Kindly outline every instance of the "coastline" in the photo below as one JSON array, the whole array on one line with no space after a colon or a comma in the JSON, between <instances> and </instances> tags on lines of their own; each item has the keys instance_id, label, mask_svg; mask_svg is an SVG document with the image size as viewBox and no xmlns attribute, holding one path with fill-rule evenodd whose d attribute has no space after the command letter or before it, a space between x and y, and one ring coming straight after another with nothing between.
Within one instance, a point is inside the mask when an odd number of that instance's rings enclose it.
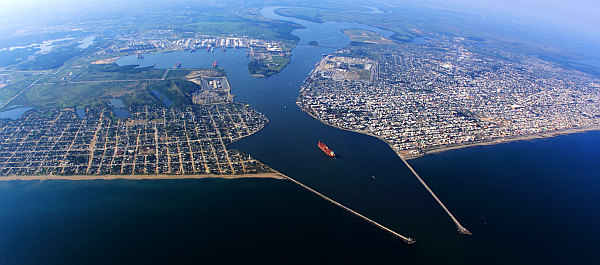
<instances>
[{"instance_id":1,"label":"coastline","mask_svg":"<svg viewBox=\"0 0 600 265\"><path fill-rule=\"evenodd\" d=\"M468 143L460 144L453 146L444 146L424 151L424 153L416 156L405 157L405 159L412 159L427 155L428 154L433 154L458 149L475 146L492 145L512 142L519 141L525 141L529 140L549 138L564 135L600 130L600 125L592 125L594 126L581 127L565 129L557 131L539 133L535 134L521 135L512 137L502 138L491 140L472 143Z\"/></svg>"},{"instance_id":2,"label":"coastline","mask_svg":"<svg viewBox=\"0 0 600 265\"><path fill-rule=\"evenodd\" d=\"M464 143L448 146L441 146L438 148L434 148L423 151L423 153L408 156L401 154L401 151L395 149L392 144L382 137L366 132L344 128L339 126L327 123L320 119L318 117L299 106L297 101L297 106L304 112L315 119L324 124L338 129L362 134L374 137L384 142L401 158L407 160L415 159L430 154L440 153L446 151L470 147L486 145L492 145L512 142L517 141L524 141L528 140L549 138L557 136L566 135L576 133L584 133L584 132L600 130L600 125L595 125L583 127L572 128L555 131L509 137L483 141L470 143Z\"/></svg>"},{"instance_id":3,"label":"coastline","mask_svg":"<svg viewBox=\"0 0 600 265\"><path fill-rule=\"evenodd\" d=\"M0 181L11 181L52 180L117 180L121 179L126 180L163 180L186 179L202 179L209 178L232 179L254 178L259 179L275 179L286 180L287 178L282 174L265 165L271 172L243 174L159 174L151 174L141 175L143 174L119 175L102 174L96 175L55 175L51 174L37 175L18 175L0 176ZM254 134L265 128L269 122L268 118L263 114L257 111L250 105L243 102L235 103L249 106L250 109L264 117L265 121L264 126L263 126L256 130L248 132L250 134L240 137L231 139L231 142L226 145L227 150L230 151L229 144ZM253 160L260 163L264 165L265 164L257 160ZM220 104L227 104L225 103L217 103Z\"/></svg>"},{"instance_id":4,"label":"coastline","mask_svg":"<svg viewBox=\"0 0 600 265\"><path fill-rule=\"evenodd\" d=\"M154 175L23 175L21 176L17 175L4 177L0 177L0 181L29 180L117 180L121 179L128 180L161 180L184 179L200 179L211 178L232 179L255 178L282 179L281 180L287 179L283 175L277 172L270 173L247 174L241 175L218 175L214 174L198 175L168 175L164 174Z\"/></svg>"}]
</instances>

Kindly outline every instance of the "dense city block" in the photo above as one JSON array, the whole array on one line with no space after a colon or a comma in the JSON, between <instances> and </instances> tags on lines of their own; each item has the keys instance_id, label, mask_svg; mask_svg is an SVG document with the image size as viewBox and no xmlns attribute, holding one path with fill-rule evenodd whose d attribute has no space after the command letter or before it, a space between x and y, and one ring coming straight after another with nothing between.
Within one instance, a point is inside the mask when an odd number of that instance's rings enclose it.
<instances>
[{"instance_id":1,"label":"dense city block","mask_svg":"<svg viewBox=\"0 0 600 265\"><path fill-rule=\"evenodd\" d=\"M117 118L109 108L98 108L83 110L65 109L53 109L29 111L17 120L0 119L0 175L127 175L208 174L225 175L252 174L270 172L269 168L245 154L226 148L231 142L256 132L265 126L268 121L265 116L253 110L249 105L240 103L221 104L200 106L196 105L179 108L130 107L130 118Z\"/></svg>"},{"instance_id":2,"label":"dense city block","mask_svg":"<svg viewBox=\"0 0 600 265\"><path fill-rule=\"evenodd\" d=\"M374 135L387 141L398 152L405 157L418 156L431 150L449 147L551 132L561 132L571 129L597 127L600 120L600 79L578 71L565 69L555 64L534 57L517 54L508 50L470 39L440 35L435 35L422 40L423 44L379 45L353 46L323 58L304 83L298 103L304 110L331 125ZM356 78L358 72L365 76L365 70L370 70L371 78Z\"/></svg>"}]
</instances>

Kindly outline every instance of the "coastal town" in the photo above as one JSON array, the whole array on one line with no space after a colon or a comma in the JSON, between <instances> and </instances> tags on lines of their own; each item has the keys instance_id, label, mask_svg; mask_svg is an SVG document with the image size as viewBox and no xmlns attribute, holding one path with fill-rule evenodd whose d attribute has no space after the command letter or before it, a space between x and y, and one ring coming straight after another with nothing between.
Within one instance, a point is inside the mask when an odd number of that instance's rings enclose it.
<instances>
[{"instance_id":1,"label":"coastal town","mask_svg":"<svg viewBox=\"0 0 600 265\"><path fill-rule=\"evenodd\" d=\"M130 107L131 118L117 118L109 108L87 109L83 116L74 109L53 109L29 111L17 120L0 119L0 176L71 175L145 175L149 178L158 175L242 175L272 172L271 169L247 155L227 148L229 143L256 132L265 126L268 121L265 116L253 110L249 105L241 103L227 103L208 105L195 105L179 108Z\"/></svg>"},{"instance_id":2,"label":"coastal town","mask_svg":"<svg viewBox=\"0 0 600 265\"><path fill-rule=\"evenodd\" d=\"M423 44L352 46L323 58L305 81L297 101L300 107L323 122L340 128L369 134L383 139L402 156L408 158L417 157L436 150L499 140L506 140L546 133L558 133L574 129L580 130L598 127L600 120L600 80L588 74L563 68L552 63L466 38L437 35L424 40ZM362 78L357 78L357 73L361 73Z\"/></svg>"},{"instance_id":3,"label":"coastal town","mask_svg":"<svg viewBox=\"0 0 600 265\"><path fill-rule=\"evenodd\" d=\"M53 88L52 95L56 95L57 101L52 97L39 101L36 97L22 104L37 106L13 117L9 115L0 120L0 178L20 176L47 178L51 176L138 176L135 178L156 178L160 176L240 176L275 175L273 170L246 154L226 148L231 142L254 133L266 126L268 119L244 103L233 102L234 96L224 70L214 61L209 68L191 68L179 62L169 69L132 68L115 64L116 60L127 54L133 54L140 58L149 53L180 51L213 53L242 49L250 59L250 74L255 77L265 77L281 70L289 61L293 43L240 36L219 37L198 33L187 37L173 30L142 30L116 37L110 45L104 46L88 58L66 64L51 74L40 70L39 76L49 75L43 80L38 80L27 86L19 86L16 97L7 90L4 105L17 104L9 107L19 111L18 104L11 102L29 89L34 90L47 86L69 87L69 95L92 91L100 99L89 97L73 101ZM7 86L11 88L33 74L4 71L0 75L0 88ZM91 40L101 41L102 36L91 36ZM136 89L122 85L126 83L130 86L137 84ZM88 86L102 85L93 89Z\"/></svg>"}]
</instances>

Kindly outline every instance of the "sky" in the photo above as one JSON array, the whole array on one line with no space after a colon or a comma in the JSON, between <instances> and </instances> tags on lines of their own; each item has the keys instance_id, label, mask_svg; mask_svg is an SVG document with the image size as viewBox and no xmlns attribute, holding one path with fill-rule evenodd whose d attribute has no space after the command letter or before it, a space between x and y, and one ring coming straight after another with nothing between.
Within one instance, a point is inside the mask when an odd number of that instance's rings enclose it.
<instances>
[{"instance_id":1,"label":"sky","mask_svg":"<svg viewBox=\"0 0 600 265\"><path fill-rule=\"evenodd\" d=\"M551 26L559 27L600 39L600 0L416 0L374 0L373 2L385 2L400 6L404 4L419 2L424 5L476 12L484 16L487 15L503 17L515 20L522 19L536 22L545 23ZM118 0L0 0L0 15L8 16L26 12L31 9L46 10L52 10L62 7L75 7L84 5L101 5L108 2L126 5L136 0ZM356 0L357 4L368 5L370 1ZM215 0L188 0L195 2L206 2ZM143 2L164 1L168 0L145 0ZM183 3L186 0L178 0Z\"/></svg>"},{"instance_id":2,"label":"sky","mask_svg":"<svg viewBox=\"0 0 600 265\"><path fill-rule=\"evenodd\" d=\"M449 1L439 0L421 0L420 2L429 5L440 6L479 13L485 15L501 16L509 19L516 20L522 19L547 24L551 26L559 27L581 33L600 39L600 0L497 0L493 1L485 0L453 0ZM389 2L401 2L392 0Z\"/></svg>"}]
</instances>

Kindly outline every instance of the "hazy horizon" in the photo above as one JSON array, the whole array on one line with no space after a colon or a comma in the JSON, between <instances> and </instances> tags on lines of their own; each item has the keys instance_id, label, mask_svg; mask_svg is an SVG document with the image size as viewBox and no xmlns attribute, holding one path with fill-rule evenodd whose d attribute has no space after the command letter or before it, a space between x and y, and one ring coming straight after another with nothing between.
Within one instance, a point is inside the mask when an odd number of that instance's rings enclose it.
<instances>
[{"instance_id":1,"label":"hazy horizon","mask_svg":"<svg viewBox=\"0 0 600 265\"><path fill-rule=\"evenodd\" d=\"M551 31L567 32L582 39L586 39L596 44L600 44L600 37L597 33L597 25L600 25L600 17L596 15L600 9L600 2L588 0L559 1L525 0L521 1L511 0L492 1L488 0L483 1L469 0L443 1L439 0L401 1L384 0L371 3L372 5L380 7L391 6L399 7L416 5L436 9L441 9L468 12L480 16L482 21L489 17L504 19L514 22L535 23ZM87 11L92 14L116 8L150 8L163 5L173 6L197 5L212 5L210 6L233 4L237 2L248 4L253 2L259 5L271 5L275 4L290 5L296 3L304 5L313 5L323 2L317 1L228 1L202 0L155 0L149 1L133 0L129 1L117 0L101 0L97 1L85 0L80 1L70 0L55 0L51 1L33 0L8 0L0 2L0 14L5 20L16 19L28 13L37 21L44 19L62 18L58 13L66 11ZM348 0L339 2L366 5L371 4L363 1Z\"/></svg>"}]
</instances>

